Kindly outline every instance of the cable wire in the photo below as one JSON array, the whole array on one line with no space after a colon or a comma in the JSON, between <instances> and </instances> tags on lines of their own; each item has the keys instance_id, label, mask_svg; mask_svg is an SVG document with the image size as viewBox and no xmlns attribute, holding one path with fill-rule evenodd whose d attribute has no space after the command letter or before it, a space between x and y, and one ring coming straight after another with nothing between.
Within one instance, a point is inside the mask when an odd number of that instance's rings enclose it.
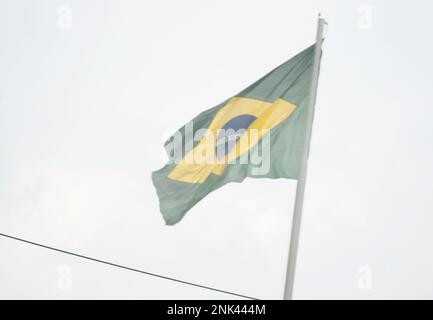
<instances>
[{"instance_id":1,"label":"cable wire","mask_svg":"<svg viewBox=\"0 0 433 320\"><path fill-rule=\"evenodd\" d=\"M27 240L9 235L8 234L0 233L0 236L21 242L35 246L58 252L80 258L103 264L122 269L146 275L179 283L213 291L253 300L259 300L259 299L229 291L223 290L216 288L208 286L198 284L166 276L137 269L98 259L64 250L45 245Z\"/></svg>"}]
</instances>

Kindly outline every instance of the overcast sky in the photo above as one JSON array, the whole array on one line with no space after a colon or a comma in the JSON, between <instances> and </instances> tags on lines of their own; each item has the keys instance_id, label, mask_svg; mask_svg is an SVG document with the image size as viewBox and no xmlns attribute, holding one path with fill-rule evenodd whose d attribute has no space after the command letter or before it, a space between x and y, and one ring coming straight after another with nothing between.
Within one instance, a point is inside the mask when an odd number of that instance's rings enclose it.
<instances>
[{"instance_id":1,"label":"overcast sky","mask_svg":"<svg viewBox=\"0 0 433 320\"><path fill-rule=\"evenodd\" d=\"M318 11L329 21L324 49L314 125L294 296L298 299L322 299L433 298L433 199L432 195L433 167L433 115L431 13L433 8L431 0L395 1L250 1L114 1L0 0L0 232L151 272L264 299L282 298L296 181L248 179L241 184L230 184L206 197L175 227L164 226L150 174L164 165L162 142L168 135L202 111L220 103L314 42ZM223 299L231 296L157 279L55 253L0 237L0 298L70 298Z\"/></svg>"}]
</instances>

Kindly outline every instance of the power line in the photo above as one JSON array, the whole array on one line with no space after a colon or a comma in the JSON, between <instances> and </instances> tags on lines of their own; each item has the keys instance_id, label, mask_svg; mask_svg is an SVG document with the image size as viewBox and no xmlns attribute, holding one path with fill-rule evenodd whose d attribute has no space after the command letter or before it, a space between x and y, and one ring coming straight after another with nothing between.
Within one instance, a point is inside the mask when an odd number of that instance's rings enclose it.
<instances>
[{"instance_id":1,"label":"power line","mask_svg":"<svg viewBox=\"0 0 433 320\"><path fill-rule=\"evenodd\" d=\"M98 259L64 250L45 245L27 240L9 235L1 233L0 232L0 236L11 239L31 245L36 246L58 252L80 258L122 269L138 273L163 279L196 287L213 291L253 300L259 300L259 299L252 297L232 292L194 283L174 278L153 273L129 267Z\"/></svg>"}]
</instances>

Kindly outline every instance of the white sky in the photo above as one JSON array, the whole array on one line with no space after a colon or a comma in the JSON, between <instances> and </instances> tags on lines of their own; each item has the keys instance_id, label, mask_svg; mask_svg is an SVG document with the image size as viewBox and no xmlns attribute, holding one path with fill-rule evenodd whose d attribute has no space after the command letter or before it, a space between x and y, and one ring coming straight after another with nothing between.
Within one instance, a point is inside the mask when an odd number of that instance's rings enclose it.
<instances>
[{"instance_id":1,"label":"white sky","mask_svg":"<svg viewBox=\"0 0 433 320\"><path fill-rule=\"evenodd\" d=\"M229 185L208 196L188 213L181 223L171 228L164 225L149 174L164 165L162 143L165 137L200 112L225 100L315 41L316 15L320 11L329 22L324 50L314 126L294 298L319 299L433 298L433 229L432 164L433 113L431 21L432 1L403 1L152 1L22 1L0 0L0 225L1 232L144 270L265 299L282 297L295 182L247 179L244 183ZM233 298L225 295L119 270L0 238L0 298L105 298L184 299Z\"/></svg>"}]
</instances>

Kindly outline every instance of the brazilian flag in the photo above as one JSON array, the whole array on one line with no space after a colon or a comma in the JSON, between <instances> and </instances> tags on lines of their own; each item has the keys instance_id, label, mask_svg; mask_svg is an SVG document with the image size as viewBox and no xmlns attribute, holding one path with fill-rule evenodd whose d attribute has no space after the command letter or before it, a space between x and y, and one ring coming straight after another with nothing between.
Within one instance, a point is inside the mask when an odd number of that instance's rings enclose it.
<instances>
[{"instance_id":1,"label":"brazilian flag","mask_svg":"<svg viewBox=\"0 0 433 320\"><path fill-rule=\"evenodd\" d=\"M173 225L180 221L189 209L211 192L230 182L242 182L246 177L275 179L280 178L297 179L299 172L304 143L306 120L315 49L314 44L278 67L244 90L215 107L201 113L189 123L177 131L164 145L171 161L161 169L152 173L152 179L159 198L160 209L166 224ZM257 168L261 163L249 161L254 153L263 155L268 150L269 165L257 175ZM197 153L205 157L205 161L197 161ZM242 139L249 143L241 143Z\"/></svg>"}]
</instances>

